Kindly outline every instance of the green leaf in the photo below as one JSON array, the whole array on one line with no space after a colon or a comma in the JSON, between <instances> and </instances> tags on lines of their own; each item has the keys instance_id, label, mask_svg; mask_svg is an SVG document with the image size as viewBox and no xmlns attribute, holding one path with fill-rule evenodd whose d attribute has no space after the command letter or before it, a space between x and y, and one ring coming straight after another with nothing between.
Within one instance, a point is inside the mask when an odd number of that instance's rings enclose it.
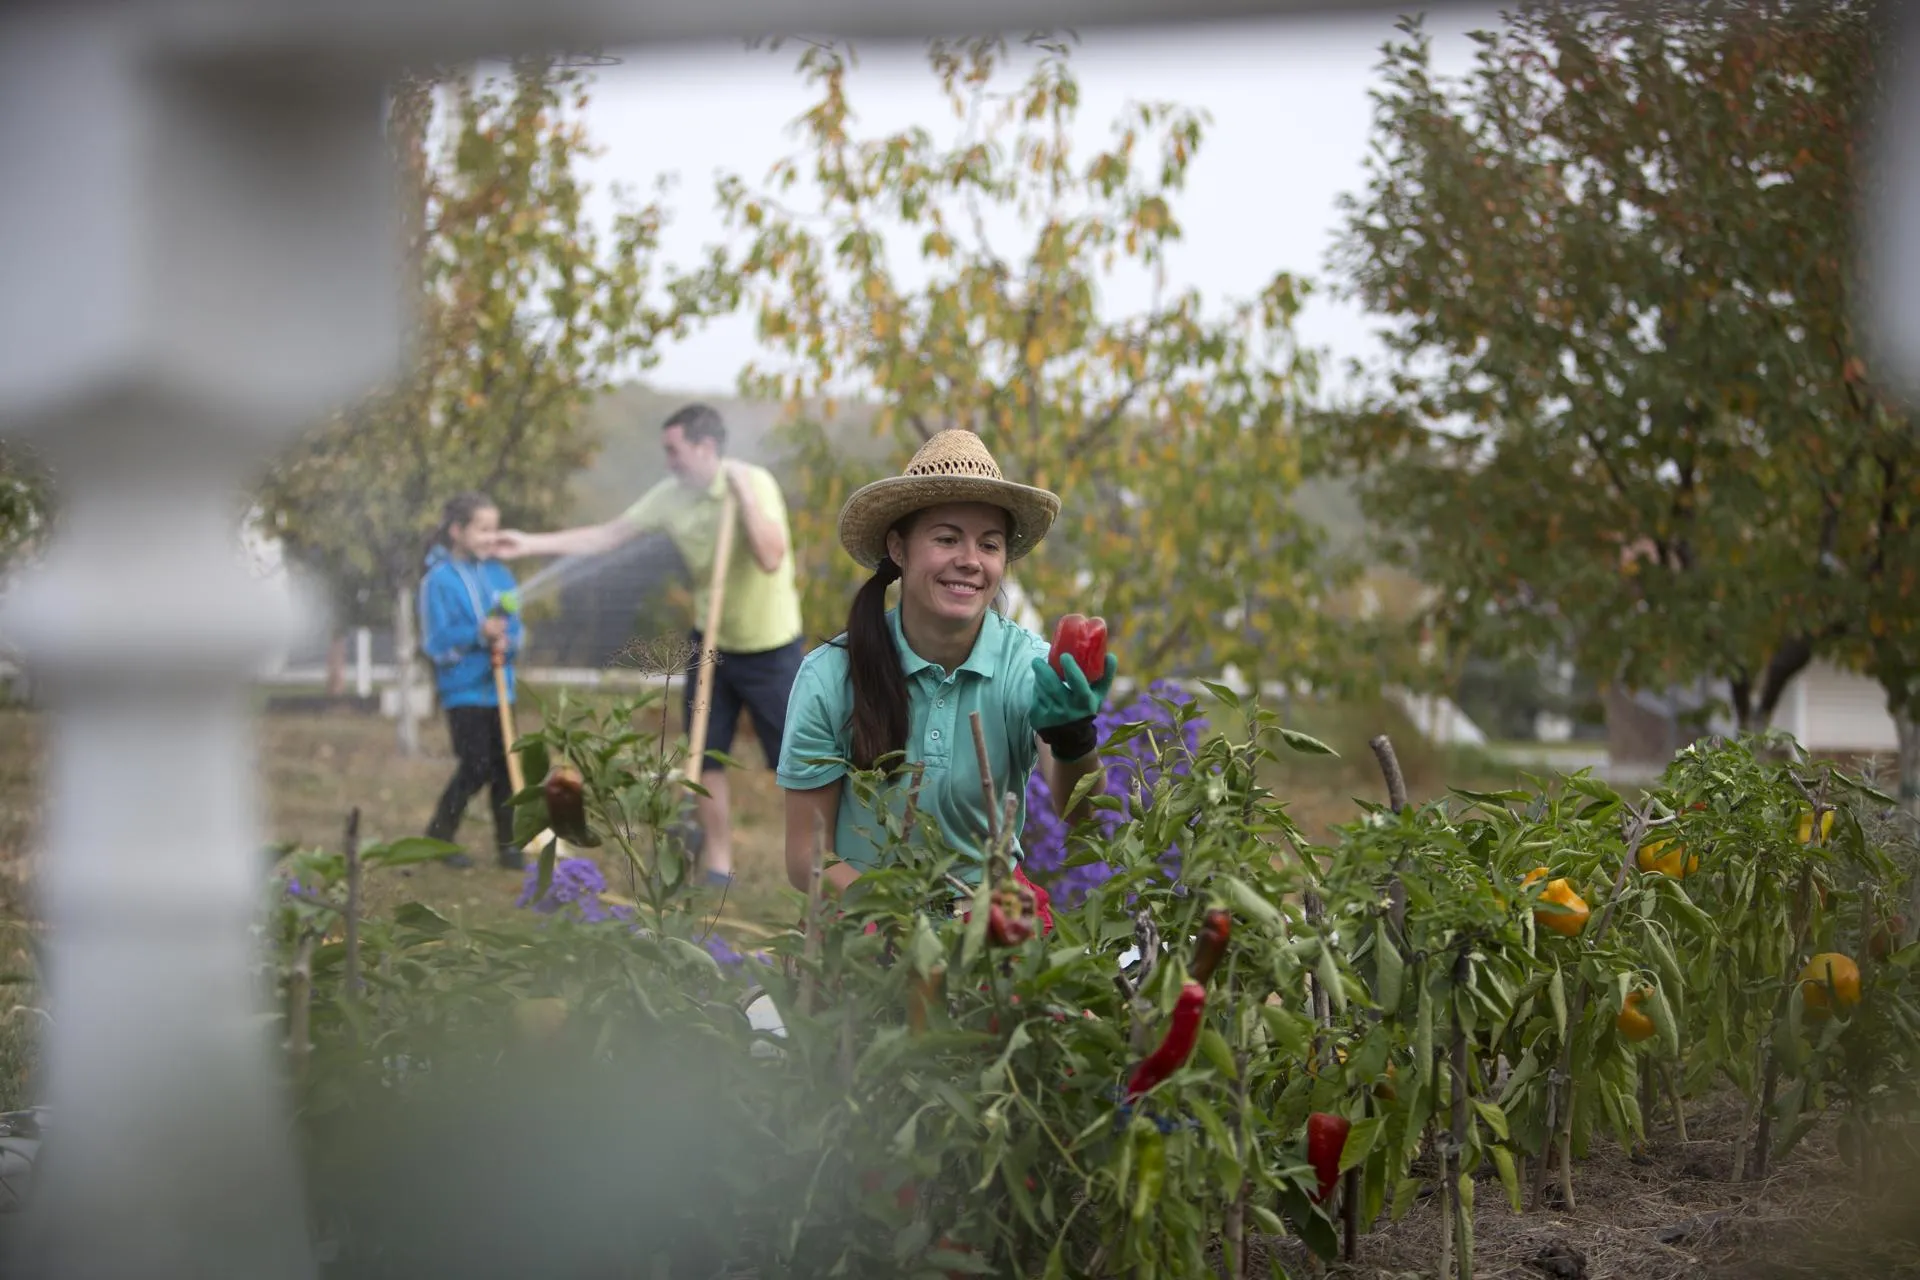
<instances>
[{"instance_id":1,"label":"green leaf","mask_svg":"<svg viewBox=\"0 0 1920 1280\"><path fill-rule=\"evenodd\" d=\"M1509 1148L1501 1144L1495 1144L1486 1148L1496 1167L1500 1181L1507 1194L1512 1213L1519 1214L1524 1211L1524 1199L1514 1156Z\"/></svg>"},{"instance_id":2,"label":"green leaf","mask_svg":"<svg viewBox=\"0 0 1920 1280\"><path fill-rule=\"evenodd\" d=\"M1422 1183L1418 1177L1407 1176L1400 1179L1395 1186L1390 1213L1390 1221L1398 1222L1415 1203Z\"/></svg>"},{"instance_id":3,"label":"green leaf","mask_svg":"<svg viewBox=\"0 0 1920 1280\"><path fill-rule=\"evenodd\" d=\"M1202 1027L1198 1041L1199 1048L1212 1066L1227 1080L1238 1079L1238 1073L1231 1049L1224 1037L1212 1026Z\"/></svg>"},{"instance_id":4,"label":"green leaf","mask_svg":"<svg viewBox=\"0 0 1920 1280\"><path fill-rule=\"evenodd\" d=\"M1217 885L1223 895L1244 915L1251 918L1276 934L1285 932L1284 918L1277 908L1250 886L1236 876L1227 875L1219 878Z\"/></svg>"},{"instance_id":5,"label":"green leaf","mask_svg":"<svg viewBox=\"0 0 1920 1280\"><path fill-rule=\"evenodd\" d=\"M363 860L370 865L397 867L435 861L462 850L459 845L423 836L403 837L387 844L370 847L363 855Z\"/></svg>"},{"instance_id":6,"label":"green leaf","mask_svg":"<svg viewBox=\"0 0 1920 1280\"><path fill-rule=\"evenodd\" d=\"M1362 1164L1372 1152L1386 1123L1386 1116L1371 1116L1353 1123L1344 1142L1339 1163L1339 1171L1343 1173Z\"/></svg>"},{"instance_id":7,"label":"green leaf","mask_svg":"<svg viewBox=\"0 0 1920 1280\"><path fill-rule=\"evenodd\" d=\"M1473 1097L1470 1102L1480 1118L1502 1143L1510 1140L1508 1121L1503 1108L1497 1104Z\"/></svg>"},{"instance_id":8,"label":"green leaf","mask_svg":"<svg viewBox=\"0 0 1920 1280\"><path fill-rule=\"evenodd\" d=\"M1668 1003L1661 985L1655 984L1643 1003L1646 1011L1654 1023L1667 1058L1678 1059L1681 1049L1679 1026L1672 1009Z\"/></svg>"},{"instance_id":9,"label":"green leaf","mask_svg":"<svg viewBox=\"0 0 1920 1280\"><path fill-rule=\"evenodd\" d=\"M993 888L983 867L979 881L975 887L969 918L964 932L961 953L961 968L970 967L981 952L986 942Z\"/></svg>"},{"instance_id":10,"label":"green leaf","mask_svg":"<svg viewBox=\"0 0 1920 1280\"><path fill-rule=\"evenodd\" d=\"M1562 969L1556 965L1548 985L1548 992L1556 1029L1560 1042L1565 1043L1568 1032L1568 1018L1567 997Z\"/></svg>"},{"instance_id":11,"label":"green leaf","mask_svg":"<svg viewBox=\"0 0 1920 1280\"><path fill-rule=\"evenodd\" d=\"M429 907L415 900L399 904L392 912L395 925L436 936L441 935L454 929L452 923Z\"/></svg>"},{"instance_id":12,"label":"green leaf","mask_svg":"<svg viewBox=\"0 0 1920 1280\"><path fill-rule=\"evenodd\" d=\"M1391 938L1386 922L1382 919L1376 921L1374 952L1376 975L1375 997L1380 1007L1390 1014L1399 1009L1403 991L1404 964L1397 948Z\"/></svg>"},{"instance_id":13,"label":"green leaf","mask_svg":"<svg viewBox=\"0 0 1920 1280\"><path fill-rule=\"evenodd\" d=\"M1347 1003L1346 995L1337 963L1332 948L1323 943L1320 949L1316 977L1330 999L1332 1010L1336 1013L1344 1013Z\"/></svg>"},{"instance_id":14,"label":"green leaf","mask_svg":"<svg viewBox=\"0 0 1920 1280\"><path fill-rule=\"evenodd\" d=\"M1296 730L1280 727L1278 732L1283 742L1294 751L1304 754L1313 755L1338 756L1337 752L1331 747L1318 739Z\"/></svg>"}]
</instances>

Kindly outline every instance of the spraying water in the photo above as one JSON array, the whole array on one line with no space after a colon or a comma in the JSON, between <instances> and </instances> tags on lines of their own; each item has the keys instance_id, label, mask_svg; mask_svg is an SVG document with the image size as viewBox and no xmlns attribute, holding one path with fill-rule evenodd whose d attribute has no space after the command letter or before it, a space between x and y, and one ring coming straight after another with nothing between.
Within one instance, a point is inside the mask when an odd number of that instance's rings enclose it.
<instances>
[{"instance_id":1,"label":"spraying water","mask_svg":"<svg viewBox=\"0 0 1920 1280\"><path fill-rule=\"evenodd\" d=\"M571 555L562 557L543 567L518 587L517 596L522 605L533 603L575 580L588 574L610 562L611 558L597 555Z\"/></svg>"}]
</instances>

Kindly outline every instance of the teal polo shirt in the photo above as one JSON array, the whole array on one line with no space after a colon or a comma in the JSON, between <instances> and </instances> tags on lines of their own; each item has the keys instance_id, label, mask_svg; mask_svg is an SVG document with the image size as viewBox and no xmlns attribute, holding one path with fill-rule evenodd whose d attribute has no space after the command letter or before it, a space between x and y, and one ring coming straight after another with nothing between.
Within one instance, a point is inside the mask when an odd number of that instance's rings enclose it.
<instances>
[{"instance_id":1,"label":"teal polo shirt","mask_svg":"<svg viewBox=\"0 0 1920 1280\"><path fill-rule=\"evenodd\" d=\"M1031 718L1034 656L1045 657L1050 647L1045 639L989 610L970 655L952 672L918 656L905 641L896 609L886 616L906 678L910 701L906 755L910 764L924 764L917 809L934 818L955 848L981 851L986 841L986 810L970 716L980 712L997 793L1018 792L1017 830L1025 824L1027 780L1039 758ZM776 779L783 788L810 791L844 779L849 772L852 693L844 634L804 657L792 691ZM886 836L875 814L859 805L843 781L832 852L863 872L877 866ZM909 771L887 786L884 799L894 814L903 813L912 775Z\"/></svg>"}]
</instances>

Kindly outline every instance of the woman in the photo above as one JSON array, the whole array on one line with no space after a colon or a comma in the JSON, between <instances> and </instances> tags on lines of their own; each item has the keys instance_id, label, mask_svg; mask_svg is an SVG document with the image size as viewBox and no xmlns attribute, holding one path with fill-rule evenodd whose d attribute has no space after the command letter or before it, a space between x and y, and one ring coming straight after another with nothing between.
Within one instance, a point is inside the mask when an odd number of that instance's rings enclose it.
<instances>
[{"instance_id":1,"label":"woman","mask_svg":"<svg viewBox=\"0 0 1920 1280\"><path fill-rule=\"evenodd\" d=\"M989 825L970 717L977 710L985 728L993 794L1017 796L1016 832L1024 822L1027 775L1038 764L1060 805L1096 763L1095 720L1118 665L1112 655L1091 681L1066 657L1061 678L1047 664L1048 641L990 610L1008 564L1033 551L1059 512L1059 499L1049 492L1007 481L977 435L950 429L928 440L901 475L866 485L848 499L838 523L843 546L857 562L876 571L852 602L845 633L803 660L792 692L777 779L786 791L786 866L792 883L807 886L817 830L828 832L828 885L839 891L880 860L886 837L880 815L863 807L847 786L848 763L863 772L896 752L906 755L883 794L894 813L903 811L911 766L922 766L917 803L957 848L984 849ZM901 583L899 607L885 608L888 586Z\"/></svg>"},{"instance_id":2,"label":"woman","mask_svg":"<svg viewBox=\"0 0 1920 1280\"><path fill-rule=\"evenodd\" d=\"M523 854L512 842L511 789L498 698L492 672L494 653L502 655L509 703L514 691L513 655L518 651L522 633L519 617L498 607L516 583L511 571L492 555L499 524L498 510L486 495L467 492L445 503L442 522L427 556L427 572L419 588L422 647L435 669L437 686L458 766L439 800L426 832L431 838L452 841L472 795L488 788L498 866L515 871L523 866ZM469 856L457 852L444 860L459 868L473 865Z\"/></svg>"}]
</instances>

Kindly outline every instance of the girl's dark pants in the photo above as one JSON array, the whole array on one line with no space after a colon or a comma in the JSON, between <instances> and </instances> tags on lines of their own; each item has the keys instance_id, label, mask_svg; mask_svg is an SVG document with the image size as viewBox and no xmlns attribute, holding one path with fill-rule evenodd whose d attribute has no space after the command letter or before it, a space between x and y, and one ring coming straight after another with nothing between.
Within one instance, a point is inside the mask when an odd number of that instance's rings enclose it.
<instances>
[{"instance_id":1,"label":"girl's dark pants","mask_svg":"<svg viewBox=\"0 0 1920 1280\"><path fill-rule=\"evenodd\" d=\"M483 787L487 788L493 815L496 851L512 844L513 820L510 802L512 794L498 707L492 706L459 706L446 709L450 736L459 766L441 796L427 831L429 837L452 842L470 798Z\"/></svg>"}]
</instances>

